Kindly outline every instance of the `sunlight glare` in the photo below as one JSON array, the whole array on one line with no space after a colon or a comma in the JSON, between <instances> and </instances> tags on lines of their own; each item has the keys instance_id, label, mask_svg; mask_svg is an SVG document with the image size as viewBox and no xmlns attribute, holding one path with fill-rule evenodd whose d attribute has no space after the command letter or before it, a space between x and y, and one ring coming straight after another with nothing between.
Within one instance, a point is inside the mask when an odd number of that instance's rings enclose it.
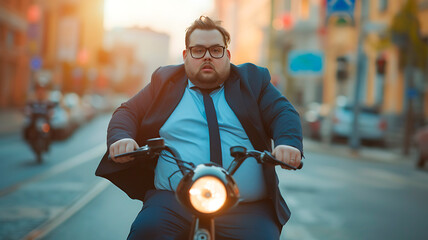
<instances>
[{"instance_id":1,"label":"sunlight glare","mask_svg":"<svg viewBox=\"0 0 428 240\"><path fill-rule=\"evenodd\" d=\"M213 0L155 0L106 0L104 10L104 29L109 30L118 27L148 27L156 31L164 32L170 34L171 38L171 50L181 55L181 51L184 45L184 39L185 29L197 18L201 15L206 15L210 16L214 8Z\"/></svg>"}]
</instances>

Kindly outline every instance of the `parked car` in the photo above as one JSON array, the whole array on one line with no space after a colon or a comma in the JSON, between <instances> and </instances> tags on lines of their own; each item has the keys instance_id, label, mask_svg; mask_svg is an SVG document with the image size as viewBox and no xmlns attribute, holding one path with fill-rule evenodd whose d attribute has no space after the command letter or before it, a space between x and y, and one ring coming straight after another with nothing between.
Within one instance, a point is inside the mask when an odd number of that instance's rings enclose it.
<instances>
[{"instance_id":1,"label":"parked car","mask_svg":"<svg viewBox=\"0 0 428 240\"><path fill-rule=\"evenodd\" d=\"M112 110L112 106L111 101L113 100L109 97L103 95L97 94L87 94L83 96L83 100L90 105L96 115L97 114L104 113Z\"/></svg>"},{"instance_id":2,"label":"parked car","mask_svg":"<svg viewBox=\"0 0 428 240\"><path fill-rule=\"evenodd\" d=\"M68 114L64 108L58 104L54 107L53 112L53 114L51 120L52 131L53 139L56 140L62 140L68 137L72 132L69 115Z\"/></svg>"},{"instance_id":3,"label":"parked car","mask_svg":"<svg viewBox=\"0 0 428 240\"><path fill-rule=\"evenodd\" d=\"M307 110L304 114L303 121L304 119L304 125L303 129L305 134L312 139L318 140L321 139L321 124L323 120L323 117L321 113L321 104L316 102L311 102L313 103L308 104Z\"/></svg>"},{"instance_id":4,"label":"parked car","mask_svg":"<svg viewBox=\"0 0 428 240\"><path fill-rule=\"evenodd\" d=\"M68 93L64 95L63 100L64 105L70 117L71 123L73 129L76 129L88 121L94 116L95 112L91 105L90 105L84 101L83 100L78 94L74 93Z\"/></svg>"},{"instance_id":5,"label":"parked car","mask_svg":"<svg viewBox=\"0 0 428 240\"><path fill-rule=\"evenodd\" d=\"M379 108L373 107L361 106L358 117L358 132L360 139L364 141L376 143L384 147L386 141L387 125L387 120L383 117ZM332 122L332 137L333 141L334 141L340 138L344 138L349 139L353 133L354 106L350 104L337 105L334 111Z\"/></svg>"}]
</instances>

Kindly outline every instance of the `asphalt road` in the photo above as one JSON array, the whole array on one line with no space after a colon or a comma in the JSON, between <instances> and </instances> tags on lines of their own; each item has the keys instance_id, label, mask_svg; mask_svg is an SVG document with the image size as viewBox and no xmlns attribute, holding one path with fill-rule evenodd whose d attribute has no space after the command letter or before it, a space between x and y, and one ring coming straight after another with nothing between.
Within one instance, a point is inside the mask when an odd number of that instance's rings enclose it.
<instances>
[{"instance_id":1,"label":"asphalt road","mask_svg":"<svg viewBox=\"0 0 428 240\"><path fill-rule=\"evenodd\" d=\"M141 207L141 203L130 199L118 189L106 181L94 176L94 172L102 153L105 151L105 131L108 121L108 116L101 116L78 130L70 139L54 144L43 165L38 165L33 162L30 150L18 137L5 139L0 139L0 153L1 157L0 168L1 180L0 197L0 239L126 239L130 225ZM307 149L304 169L296 172L279 169L280 188L292 212L292 217L283 230L282 239L332 240L341 239L428 239L428 222L424 219L428 214L428 171L415 169L412 162L404 160L400 162L376 161L340 156L334 153L318 153Z\"/></svg>"},{"instance_id":2,"label":"asphalt road","mask_svg":"<svg viewBox=\"0 0 428 240\"><path fill-rule=\"evenodd\" d=\"M100 179L93 175L101 155L106 151L105 143L106 129L109 119L108 114L97 118L79 129L69 138L63 141L53 143L50 152L45 155L43 164L37 164L31 150L18 134L12 135L0 139L0 174L1 178L0 185L0 239L21 239L35 229L60 215L66 209L94 187Z\"/></svg>"}]
</instances>

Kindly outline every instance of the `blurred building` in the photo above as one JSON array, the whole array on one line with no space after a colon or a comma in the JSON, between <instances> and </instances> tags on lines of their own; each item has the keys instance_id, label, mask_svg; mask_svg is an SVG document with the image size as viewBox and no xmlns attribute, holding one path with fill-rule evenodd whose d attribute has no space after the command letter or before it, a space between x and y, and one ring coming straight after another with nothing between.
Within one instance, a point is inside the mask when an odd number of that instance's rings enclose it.
<instances>
[{"instance_id":1,"label":"blurred building","mask_svg":"<svg viewBox=\"0 0 428 240\"><path fill-rule=\"evenodd\" d=\"M412 120L421 122L428 117L428 102L427 91L428 67L414 67L407 71L400 65L405 57L401 56L395 39L391 39L391 30L394 19L409 1L415 4L419 26L417 39L428 45L428 0L269 0L258 1L252 0L236 0L232 1L216 0L216 16L225 22L225 26L232 33L232 59L233 63L254 62L268 67L272 76L272 82L280 87L293 104L303 108L313 101L324 104L327 110L333 108L338 96L346 96L352 102L356 93L357 77L360 73L362 83L360 98L361 104L382 109L383 114L389 116L390 126L396 130L402 127L411 107L416 117ZM361 70L357 72L359 44L362 46ZM414 51L424 53L426 48L420 47Z\"/></svg>"},{"instance_id":2,"label":"blurred building","mask_svg":"<svg viewBox=\"0 0 428 240\"><path fill-rule=\"evenodd\" d=\"M325 64L322 88L322 103L331 111L335 105L338 96L347 96L349 102L354 102L357 89L360 89L359 101L362 105L381 109L383 115L388 116L388 126L390 133L393 138L409 137L412 133L412 128L417 128L423 121L428 119L427 88L428 71L424 67L416 66L426 61L428 52L426 46L428 17L427 12L428 5L426 0L374 0L348 1L340 0L336 1L324 0L321 9L324 20L323 36L321 40L325 56ZM413 36L397 36L405 34L394 32L398 21L398 26L405 29L416 26ZM334 8L337 3L352 5L351 12L334 12ZM399 46L398 37L407 40ZM416 16L412 16L410 8L414 8ZM422 42L425 38L425 47L415 42ZM418 23L406 25L408 21L413 21ZM360 48L362 53L360 60L358 53ZM398 13L408 11L400 17ZM359 79L361 88L356 87ZM418 52L426 56L416 56ZM412 63L405 65L407 61Z\"/></svg>"},{"instance_id":3,"label":"blurred building","mask_svg":"<svg viewBox=\"0 0 428 240\"><path fill-rule=\"evenodd\" d=\"M231 42L229 49L232 55L232 62L235 64L239 64L247 62L251 62L263 65L267 65L267 53L269 28L270 2L267 0L215 0L215 8L214 12L215 18L221 20L223 26L227 29L231 36Z\"/></svg>"},{"instance_id":4,"label":"blurred building","mask_svg":"<svg viewBox=\"0 0 428 240\"><path fill-rule=\"evenodd\" d=\"M100 78L104 63L100 56L103 51L102 46L103 36L104 0L93 0L89 1L81 0L34 0L42 8L43 30L43 38L40 55L43 63L39 71L43 73L56 87L65 92L74 92L81 94L96 87Z\"/></svg>"},{"instance_id":5,"label":"blurred building","mask_svg":"<svg viewBox=\"0 0 428 240\"><path fill-rule=\"evenodd\" d=\"M287 97L291 99L294 105L300 107L314 101L318 102L322 99L324 64L325 55L322 43L323 29L322 9L320 0L275 0L270 3L274 5L272 11L273 15L271 24L272 28L270 50L270 67L273 73L283 77L282 80L283 84L282 88Z\"/></svg>"},{"instance_id":6,"label":"blurred building","mask_svg":"<svg viewBox=\"0 0 428 240\"><path fill-rule=\"evenodd\" d=\"M323 33L319 30L322 25L321 12L321 0L236 0L232 1L216 0L216 10L217 18L223 20L225 27L231 32L232 42L230 48L232 52L232 62L237 64L245 62L251 62L265 66L270 70L273 84L283 91L292 102L297 105L303 105L307 102L322 100L323 79L324 65L323 67L324 55L320 37ZM314 64L304 64L309 62Z\"/></svg>"},{"instance_id":7,"label":"blurred building","mask_svg":"<svg viewBox=\"0 0 428 240\"><path fill-rule=\"evenodd\" d=\"M27 87L29 80L29 76L30 58L27 51L27 32L28 28L27 15L28 10L31 4L31 0L17 0L11 1L1 0L0 3L0 108L22 106L25 102L25 98L27 91Z\"/></svg>"},{"instance_id":8,"label":"blurred building","mask_svg":"<svg viewBox=\"0 0 428 240\"><path fill-rule=\"evenodd\" d=\"M407 56L399 56L397 43L394 43L394 39L389 39L391 44L382 45L382 40L391 35L391 28L393 20L409 1L407 0L388 1L384 0L367 1L369 14L364 26L362 28L366 37L363 43L365 48L366 62L365 87L364 92L364 99L363 103L367 105L376 105L381 107L385 114L398 117L403 116L406 112L408 105L409 98L415 98L414 101L421 102L416 110L419 114L428 113L427 109L428 105L423 106L422 102L426 101L426 79L428 74L415 68L408 70L412 72L409 76L406 73L406 69L400 66L401 59ZM421 39L427 36L428 10L428 1L415 0L417 15L420 26L419 32ZM412 86L408 85L410 81L414 81L416 85ZM417 93L410 93L413 89L417 89ZM424 51L422 48L414 51Z\"/></svg>"},{"instance_id":9,"label":"blurred building","mask_svg":"<svg viewBox=\"0 0 428 240\"><path fill-rule=\"evenodd\" d=\"M36 83L48 84L61 91L82 93L94 87L103 65L99 58L100 52L102 52L104 0L12 0L1 0L0 6L0 107L8 107L21 106L25 103L28 94Z\"/></svg>"},{"instance_id":10,"label":"blurred building","mask_svg":"<svg viewBox=\"0 0 428 240\"><path fill-rule=\"evenodd\" d=\"M166 65L169 59L170 35L163 33L154 31L148 28L131 27L133 28L117 28L110 30L105 33L104 43L105 49L111 54L111 62L110 62L112 81L116 86L122 86L122 89L116 89L122 91L124 90L130 94L134 94L144 86L149 83L152 74L158 67Z\"/></svg>"}]
</instances>

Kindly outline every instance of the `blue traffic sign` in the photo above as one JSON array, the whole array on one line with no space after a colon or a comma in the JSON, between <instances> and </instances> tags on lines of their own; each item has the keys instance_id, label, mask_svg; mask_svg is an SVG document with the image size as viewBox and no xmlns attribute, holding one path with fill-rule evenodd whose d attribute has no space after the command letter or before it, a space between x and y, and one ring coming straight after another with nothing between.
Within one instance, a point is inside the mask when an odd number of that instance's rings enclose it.
<instances>
[{"instance_id":1,"label":"blue traffic sign","mask_svg":"<svg viewBox=\"0 0 428 240\"><path fill-rule=\"evenodd\" d=\"M327 16L343 14L346 14L352 17L353 17L354 13L355 4L355 0L327 0Z\"/></svg>"},{"instance_id":2,"label":"blue traffic sign","mask_svg":"<svg viewBox=\"0 0 428 240\"><path fill-rule=\"evenodd\" d=\"M42 65L42 58L40 57L32 57L30 61L30 66L32 70L37 70L41 69Z\"/></svg>"}]
</instances>

